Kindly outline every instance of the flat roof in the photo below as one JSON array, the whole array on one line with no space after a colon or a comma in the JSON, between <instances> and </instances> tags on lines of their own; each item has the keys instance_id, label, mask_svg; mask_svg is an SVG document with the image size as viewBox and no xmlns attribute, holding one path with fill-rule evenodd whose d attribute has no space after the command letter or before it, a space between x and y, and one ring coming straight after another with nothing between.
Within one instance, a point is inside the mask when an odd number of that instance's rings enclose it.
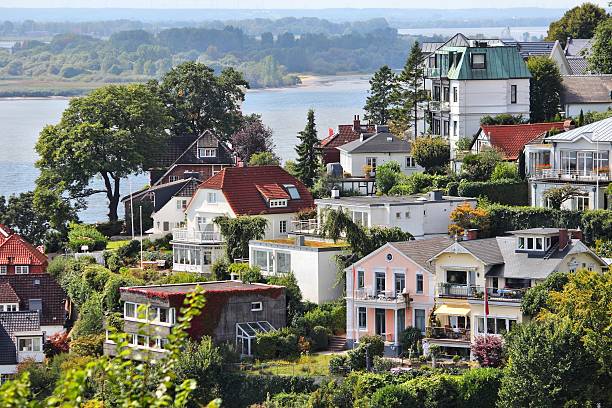
<instances>
[{"instance_id":1,"label":"flat roof","mask_svg":"<svg viewBox=\"0 0 612 408\"><path fill-rule=\"evenodd\" d=\"M521 230L508 231L508 233L515 235L559 235L559 228L543 227L537 228L532 228Z\"/></svg>"},{"instance_id":2,"label":"flat roof","mask_svg":"<svg viewBox=\"0 0 612 408\"><path fill-rule=\"evenodd\" d=\"M315 204L345 204L374 207L376 206L420 204L440 202L455 202L476 201L476 198L469 197L443 196L441 200L430 200L427 195L417 194L412 195L400 196L355 196L335 198L316 199Z\"/></svg>"},{"instance_id":3,"label":"flat roof","mask_svg":"<svg viewBox=\"0 0 612 408\"><path fill-rule=\"evenodd\" d=\"M343 248L349 246L349 244L343 241L333 242L313 240L308 240L307 238L304 242L304 245L298 245L295 239L287 238L282 239L278 239L258 240L254 242L259 242L277 244L294 246L298 247L321 248Z\"/></svg>"},{"instance_id":4,"label":"flat roof","mask_svg":"<svg viewBox=\"0 0 612 408\"><path fill-rule=\"evenodd\" d=\"M202 287L205 292L243 291L259 291L272 288L280 288L281 286L254 283L250 284L239 281L213 281L209 282L199 282L180 284L152 285L143 286L123 287L119 289L124 292L146 294L168 295L175 294L185 294L193 292L197 286Z\"/></svg>"}]
</instances>

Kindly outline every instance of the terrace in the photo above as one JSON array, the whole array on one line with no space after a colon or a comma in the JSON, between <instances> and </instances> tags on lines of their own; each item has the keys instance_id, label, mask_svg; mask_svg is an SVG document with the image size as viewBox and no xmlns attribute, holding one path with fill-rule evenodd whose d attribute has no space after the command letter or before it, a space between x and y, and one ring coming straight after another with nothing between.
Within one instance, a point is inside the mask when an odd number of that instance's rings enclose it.
<instances>
[{"instance_id":1,"label":"terrace","mask_svg":"<svg viewBox=\"0 0 612 408\"><path fill-rule=\"evenodd\" d=\"M501 301L520 302L526 292L526 288L513 289L515 288L495 288L461 284L439 283L438 288L438 297L474 299L484 299L484 293L486 289L487 295L489 301Z\"/></svg>"}]
</instances>

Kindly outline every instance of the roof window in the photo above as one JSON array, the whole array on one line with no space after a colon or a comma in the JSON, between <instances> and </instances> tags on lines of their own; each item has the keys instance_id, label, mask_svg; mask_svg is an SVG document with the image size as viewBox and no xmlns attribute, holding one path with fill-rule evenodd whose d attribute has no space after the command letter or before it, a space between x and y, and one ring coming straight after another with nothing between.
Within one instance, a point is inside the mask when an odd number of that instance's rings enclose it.
<instances>
[{"instance_id":1,"label":"roof window","mask_svg":"<svg viewBox=\"0 0 612 408\"><path fill-rule=\"evenodd\" d=\"M472 69L486 69L486 54L484 53L472 53L471 56L471 63Z\"/></svg>"},{"instance_id":2,"label":"roof window","mask_svg":"<svg viewBox=\"0 0 612 408\"><path fill-rule=\"evenodd\" d=\"M301 198L299 192L295 186L296 185L290 184L284 184L283 186L289 195L291 199L296 200Z\"/></svg>"}]
</instances>

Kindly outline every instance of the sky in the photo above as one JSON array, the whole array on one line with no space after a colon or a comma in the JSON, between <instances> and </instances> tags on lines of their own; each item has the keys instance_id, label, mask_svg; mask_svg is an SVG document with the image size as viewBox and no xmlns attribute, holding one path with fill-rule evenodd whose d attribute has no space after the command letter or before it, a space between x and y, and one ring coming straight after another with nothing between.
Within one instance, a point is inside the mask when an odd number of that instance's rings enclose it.
<instances>
[{"instance_id":1,"label":"sky","mask_svg":"<svg viewBox=\"0 0 612 408\"><path fill-rule=\"evenodd\" d=\"M35 8L59 7L96 8L223 8L227 9L236 8L244 9L289 8L297 9L318 8L473 8L484 7L489 8L524 7L565 8L581 4L584 1L568 0L431 0L425 2L418 0L220 0L82 0L0 0L0 7ZM590 0L604 7L608 1Z\"/></svg>"}]
</instances>

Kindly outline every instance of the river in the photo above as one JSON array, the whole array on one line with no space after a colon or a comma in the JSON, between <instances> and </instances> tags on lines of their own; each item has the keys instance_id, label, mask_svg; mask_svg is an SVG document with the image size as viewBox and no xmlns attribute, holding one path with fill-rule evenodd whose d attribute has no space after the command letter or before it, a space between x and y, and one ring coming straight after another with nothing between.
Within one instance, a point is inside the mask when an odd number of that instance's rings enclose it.
<instances>
[{"instance_id":1,"label":"river","mask_svg":"<svg viewBox=\"0 0 612 408\"><path fill-rule=\"evenodd\" d=\"M248 92L243 107L243 112L261 114L264 123L273 128L277 154L284 160L294 159L298 132L304 128L308 108L314 108L320 138L327 136L329 128L335 128L342 123L352 123L353 114L361 114L369 86L368 81L369 77L364 75L347 76L307 78L302 86L275 89L253 90ZM39 133L45 125L57 123L68 103L68 99L0 99L0 195L18 194L33 189L38 172L34 165L37 157L34 147ZM87 210L81 212L80 217L85 223L106 220L107 202L102 193L90 198ZM147 183L146 173L130 177L134 191ZM122 194L127 194L129 190L129 183L125 181L122 185Z\"/></svg>"}]
</instances>

